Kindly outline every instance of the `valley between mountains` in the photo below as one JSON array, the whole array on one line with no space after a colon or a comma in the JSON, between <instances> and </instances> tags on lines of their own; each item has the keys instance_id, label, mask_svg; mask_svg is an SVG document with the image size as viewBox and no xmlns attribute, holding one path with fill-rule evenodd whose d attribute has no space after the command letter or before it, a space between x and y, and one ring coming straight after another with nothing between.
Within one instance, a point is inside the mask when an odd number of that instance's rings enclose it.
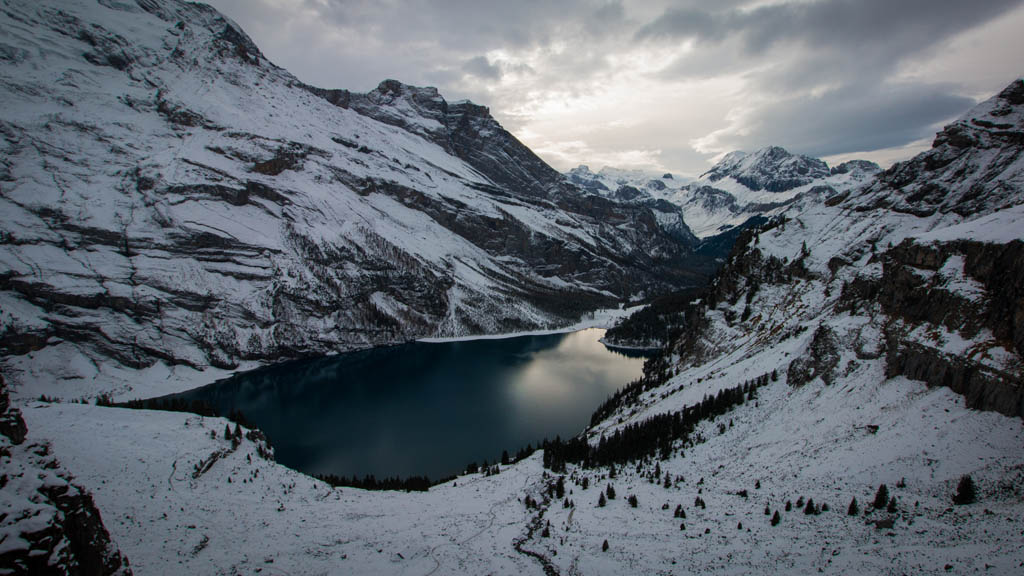
<instances>
[{"instance_id":1,"label":"valley between mountains","mask_svg":"<svg viewBox=\"0 0 1024 576\"><path fill-rule=\"evenodd\" d=\"M13 0L0 3L0 301L0 572L43 574L444 574L1021 573L1024 564L1024 81L1018 79L937 133L931 150L886 169L862 160L835 166L776 146L730 154L698 178L583 166L559 174L472 101L449 102L436 90L386 80L368 94L309 86L269 61L239 26L206 5L175 0ZM604 326L609 347L657 349L640 378L609 398L580 437L560 439L491 470L467 473L418 493L336 487L275 463L271 438L222 417L110 406L187 390L259 365L413 341L581 328ZM974 503L953 503L967 475L975 486Z\"/></svg>"}]
</instances>

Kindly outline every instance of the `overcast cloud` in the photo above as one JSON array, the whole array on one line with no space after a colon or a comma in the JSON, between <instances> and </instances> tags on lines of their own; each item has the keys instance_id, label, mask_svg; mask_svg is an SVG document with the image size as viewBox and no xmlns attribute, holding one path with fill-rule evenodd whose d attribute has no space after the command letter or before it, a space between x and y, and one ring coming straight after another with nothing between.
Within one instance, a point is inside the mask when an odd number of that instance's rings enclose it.
<instances>
[{"instance_id":1,"label":"overcast cloud","mask_svg":"<svg viewBox=\"0 0 1024 576\"><path fill-rule=\"evenodd\" d=\"M1024 53L1024 0L955 0L683 1L532 0L212 0L212 4L242 25L271 60L316 86L367 91L388 77L410 84L437 86L448 100L468 98L491 107L492 115L559 170L587 162L594 170L606 165L698 174L724 152L775 145L834 161L857 156L886 163L909 156L927 146L936 129L1024 73L1018 57Z\"/></svg>"}]
</instances>

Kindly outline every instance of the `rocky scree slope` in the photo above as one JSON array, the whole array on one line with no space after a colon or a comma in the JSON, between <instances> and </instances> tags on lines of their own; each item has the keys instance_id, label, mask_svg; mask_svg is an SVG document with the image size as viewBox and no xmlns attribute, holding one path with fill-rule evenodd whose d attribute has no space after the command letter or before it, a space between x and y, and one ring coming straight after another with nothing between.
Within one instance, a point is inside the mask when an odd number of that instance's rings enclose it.
<instances>
[{"instance_id":1,"label":"rocky scree slope","mask_svg":"<svg viewBox=\"0 0 1024 576\"><path fill-rule=\"evenodd\" d=\"M699 283L714 261L701 268L692 250L696 243L678 210L626 204L578 190L510 135L479 105L446 102L435 90L386 81L367 95L307 86L271 63L236 25L206 5L170 0L18 1L0 7L0 278L0 348L13 381L36 383L24 393L75 396L109 392L125 397L159 392L129 389L133 380L174 382L210 366L228 369L278 359L402 341L416 337L511 331L567 324L581 313L626 298ZM132 377L137 370L151 370L151 378Z\"/></svg>"}]
</instances>

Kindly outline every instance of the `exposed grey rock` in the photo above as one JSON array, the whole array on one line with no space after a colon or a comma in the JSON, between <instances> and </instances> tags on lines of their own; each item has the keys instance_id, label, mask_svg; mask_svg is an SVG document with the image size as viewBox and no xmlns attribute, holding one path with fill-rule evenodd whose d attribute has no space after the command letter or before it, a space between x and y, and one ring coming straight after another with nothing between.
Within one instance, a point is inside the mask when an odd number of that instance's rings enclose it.
<instances>
[{"instance_id":1,"label":"exposed grey rock","mask_svg":"<svg viewBox=\"0 0 1024 576\"><path fill-rule=\"evenodd\" d=\"M0 515L0 532L4 550L0 555L0 573L19 574L75 576L128 576L132 573L127 560L111 540L90 494L73 483L69 474L50 453L48 444L25 442L26 427L19 410L10 406L6 383L0 375L0 457L3 473L0 477L0 488L6 508Z\"/></svg>"},{"instance_id":2,"label":"exposed grey rock","mask_svg":"<svg viewBox=\"0 0 1024 576\"><path fill-rule=\"evenodd\" d=\"M664 191L667 187L663 180L651 180L646 183L645 187L650 190L657 191Z\"/></svg>"},{"instance_id":3,"label":"exposed grey rock","mask_svg":"<svg viewBox=\"0 0 1024 576\"><path fill-rule=\"evenodd\" d=\"M924 244L908 240L882 254L883 274L878 279L861 278L846 287L843 296L845 308L866 302L877 302L886 314L904 323L890 326L885 342L888 376L902 375L925 382L931 386L945 386L966 397L968 407L984 410L993 410L1007 415L1024 417L1024 382L1019 371L998 369L975 354L957 356L943 352L939 343L909 339L907 334L913 326L933 326L957 333L966 338L974 338L984 329L991 331L997 342L1005 342L1006 348L1024 355L1024 243L1017 241L1002 245L970 241ZM984 290L983 296L966 295L948 287L944 278L936 274L954 255L963 258L963 277L978 283Z\"/></svg>"},{"instance_id":4,"label":"exposed grey rock","mask_svg":"<svg viewBox=\"0 0 1024 576\"><path fill-rule=\"evenodd\" d=\"M816 330L809 345L802 354L791 362L788 369L787 380L790 385L797 386L802 386L820 377L827 386L834 383L839 360L839 344L835 331L826 325L822 324Z\"/></svg>"},{"instance_id":5,"label":"exposed grey rock","mask_svg":"<svg viewBox=\"0 0 1024 576\"><path fill-rule=\"evenodd\" d=\"M930 323L973 338L982 328L988 328L997 339L1008 342L1019 354L1024 354L1024 242L1016 241L1003 245L969 241L923 244L908 240L885 252L883 256L883 274L875 287L862 287L857 290L874 296L887 313L913 323ZM946 287L943 279L919 274L917 270L936 272L954 255L964 258L964 274L979 283L986 291L983 299L969 298Z\"/></svg>"},{"instance_id":6,"label":"exposed grey rock","mask_svg":"<svg viewBox=\"0 0 1024 576\"><path fill-rule=\"evenodd\" d=\"M1019 375L999 370L970 358L965 358L943 353L936 348L908 341L894 332L887 337L886 364L888 378L900 375L925 382L930 386L944 386L964 396L968 407L974 409L998 412L1008 416L1024 418L1024 384Z\"/></svg>"},{"instance_id":7,"label":"exposed grey rock","mask_svg":"<svg viewBox=\"0 0 1024 576\"><path fill-rule=\"evenodd\" d=\"M830 168L831 174L845 174L858 172L868 174L874 174L882 171L881 167L876 163L865 160L851 160Z\"/></svg>"}]
</instances>

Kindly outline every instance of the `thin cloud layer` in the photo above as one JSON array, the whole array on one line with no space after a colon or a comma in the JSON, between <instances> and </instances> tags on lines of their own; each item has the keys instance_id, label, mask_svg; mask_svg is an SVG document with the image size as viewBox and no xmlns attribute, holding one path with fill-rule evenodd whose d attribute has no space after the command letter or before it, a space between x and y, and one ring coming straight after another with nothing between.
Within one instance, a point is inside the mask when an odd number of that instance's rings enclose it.
<instances>
[{"instance_id":1,"label":"thin cloud layer","mask_svg":"<svg viewBox=\"0 0 1024 576\"><path fill-rule=\"evenodd\" d=\"M1023 0L989 0L975 3L952 0L868 0L672 2L585 0L508 2L473 0L213 0L212 4L240 23L270 58L312 84L366 91L387 77L412 84L437 86L449 100L468 98L489 106L501 123L561 170L579 163L697 173L724 152L776 144L801 153L838 158L858 152L877 158L901 157L916 151L942 124L967 110L977 99L997 91L1023 72L1015 57L1024 46L1017 31L1024 22Z\"/></svg>"}]
</instances>

